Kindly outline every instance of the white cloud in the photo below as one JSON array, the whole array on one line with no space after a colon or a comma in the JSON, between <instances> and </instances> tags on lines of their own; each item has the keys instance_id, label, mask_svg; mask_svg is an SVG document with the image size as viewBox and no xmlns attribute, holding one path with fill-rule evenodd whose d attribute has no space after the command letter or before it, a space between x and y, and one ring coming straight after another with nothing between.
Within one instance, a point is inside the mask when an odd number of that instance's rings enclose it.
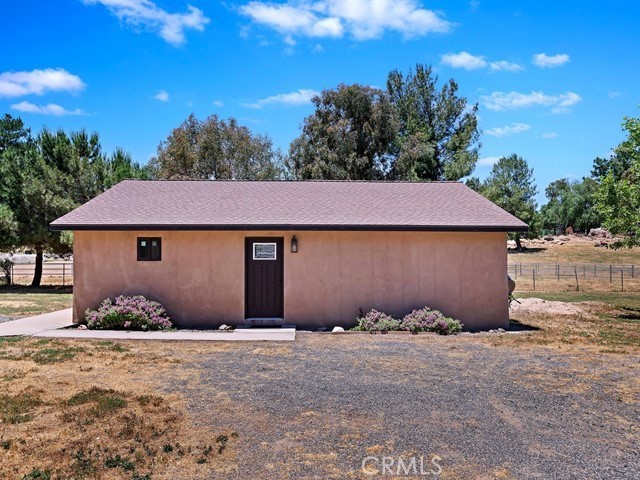
<instances>
[{"instance_id":1,"label":"white cloud","mask_svg":"<svg viewBox=\"0 0 640 480\"><path fill-rule=\"evenodd\" d=\"M531 93L507 92L494 92L489 95L482 96L481 100L488 109L496 111L512 110L516 109L540 106L547 107L551 107L552 113L565 113L569 112L571 107L582 101L581 97L577 94L572 92L567 92L563 94L553 95L549 95L542 92L531 91Z\"/></svg>"},{"instance_id":2,"label":"white cloud","mask_svg":"<svg viewBox=\"0 0 640 480\"><path fill-rule=\"evenodd\" d=\"M32 94L41 95L49 91L57 91L76 92L85 88L83 81L76 75L74 75L63 69L55 69L50 68L42 70L37 69L30 71L19 71L15 72L11 71L0 73L0 97L17 97Z\"/></svg>"},{"instance_id":3,"label":"white cloud","mask_svg":"<svg viewBox=\"0 0 640 480\"><path fill-rule=\"evenodd\" d=\"M253 103L244 103L243 106L256 109L260 109L266 106L276 105L291 106L297 106L309 104L314 96L319 95L319 92L311 89L300 89L298 91L270 96Z\"/></svg>"},{"instance_id":4,"label":"white cloud","mask_svg":"<svg viewBox=\"0 0 640 480\"><path fill-rule=\"evenodd\" d=\"M498 71L502 70L511 71L521 71L525 68L518 64L502 60L502 61L491 62L489 65L491 70Z\"/></svg>"},{"instance_id":5,"label":"white cloud","mask_svg":"<svg viewBox=\"0 0 640 480\"><path fill-rule=\"evenodd\" d=\"M448 53L441 56L441 62L453 68L462 68L468 70L475 70L487 68L487 67L494 71L506 70L507 71L518 71L523 70L523 67L517 64L503 60L490 62L486 60L484 56L470 54L464 50L458 53Z\"/></svg>"},{"instance_id":6,"label":"white cloud","mask_svg":"<svg viewBox=\"0 0 640 480\"><path fill-rule=\"evenodd\" d=\"M212 104L216 107L220 108L224 107L224 103L222 101L218 100L214 100L213 102L212 100Z\"/></svg>"},{"instance_id":7,"label":"white cloud","mask_svg":"<svg viewBox=\"0 0 640 480\"><path fill-rule=\"evenodd\" d=\"M478 165L485 166L491 166L498 162L498 161L501 157L490 156L488 157L480 158L478 161Z\"/></svg>"},{"instance_id":8,"label":"white cloud","mask_svg":"<svg viewBox=\"0 0 640 480\"><path fill-rule=\"evenodd\" d=\"M44 105L37 105L27 101L23 101L17 104L13 104L9 107L14 110L26 113L60 116L69 115L84 115L83 111L79 109L71 110L67 110L59 105L51 103Z\"/></svg>"},{"instance_id":9,"label":"white cloud","mask_svg":"<svg viewBox=\"0 0 640 480\"><path fill-rule=\"evenodd\" d=\"M542 138L549 139L557 138L558 136L559 135L555 132L546 132L542 134Z\"/></svg>"},{"instance_id":10,"label":"white cloud","mask_svg":"<svg viewBox=\"0 0 640 480\"><path fill-rule=\"evenodd\" d=\"M168 102L169 100L169 95L167 91L163 90L161 90L155 95L154 96L155 99L162 102Z\"/></svg>"},{"instance_id":11,"label":"white cloud","mask_svg":"<svg viewBox=\"0 0 640 480\"><path fill-rule=\"evenodd\" d=\"M534 55L532 59L532 63L537 66L541 68L552 68L561 66L570 61L570 58L568 54L560 54L549 56L544 53L540 53Z\"/></svg>"},{"instance_id":12,"label":"white cloud","mask_svg":"<svg viewBox=\"0 0 640 480\"><path fill-rule=\"evenodd\" d=\"M114 15L127 24L134 27L144 27L159 34L165 41L175 46L183 45L186 41L185 30L191 30L203 31L205 27L210 21L200 9L187 4L187 13L170 13L159 7L152 0L82 0L86 5L102 4Z\"/></svg>"},{"instance_id":13,"label":"white cloud","mask_svg":"<svg viewBox=\"0 0 640 480\"><path fill-rule=\"evenodd\" d=\"M320 53L324 52L325 49L324 48L321 44L317 44L311 49L312 53Z\"/></svg>"},{"instance_id":14,"label":"white cloud","mask_svg":"<svg viewBox=\"0 0 640 480\"><path fill-rule=\"evenodd\" d=\"M612 99L614 99L620 96L621 96L622 93L619 91L609 91L608 93L608 97Z\"/></svg>"},{"instance_id":15,"label":"white cloud","mask_svg":"<svg viewBox=\"0 0 640 480\"><path fill-rule=\"evenodd\" d=\"M448 53L440 57L443 64L450 66L453 68L462 68L468 70L473 70L485 68L488 64L483 56L476 56L464 51L457 53Z\"/></svg>"},{"instance_id":16,"label":"white cloud","mask_svg":"<svg viewBox=\"0 0 640 480\"><path fill-rule=\"evenodd\" d=\"M414 0L334 0L300 1L290 0L285 4L259 1L252 1L240 7L240 12L250 18L253 22L269 27L284 35L297 35L317 38L328 37L338 38L348 34L357 40L367 40L381 37L387 30L399 32L407 38L425 35L431 33L445 33L451 30L453 24L443 19L439 14L421 7L421 2Z\"/></svg>"},{"instance_id":17,"label":"white cloud","mask_svg":"<svg viewBox=\"0 0 640 480\"><path fill-rule=\"evenodd\" d=\"M485 131L486 134L491 136L498 137L503 137L524 132L530 129L531 127L530 125L522 123L513 123L507 126L501 127L495 127L491 129Z\"/></svg>"}]
</instances>

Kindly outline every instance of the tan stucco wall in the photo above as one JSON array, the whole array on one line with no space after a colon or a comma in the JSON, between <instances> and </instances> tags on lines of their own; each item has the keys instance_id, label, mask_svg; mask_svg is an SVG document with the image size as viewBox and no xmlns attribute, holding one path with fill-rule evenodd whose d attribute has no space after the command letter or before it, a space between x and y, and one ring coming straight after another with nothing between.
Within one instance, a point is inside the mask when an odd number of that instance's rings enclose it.
<instances>
[{"instance_id":1,"label":"tan stucco wall","mask_svg":"<svg viewBox=\"0 0 640 480\"><path fill-rule=\"evenodd\" d=\"M504 233L376 232L351 232L299 231L293 232L243 231L219 232L215 231L111 232L77 231L74 242L74 317L81 319L86 308L95 308L102 299L122 294L142 294L162 303L179 326L216 326L222 323L240 324L244 323L244 237L264 236L285 237L284 278L284 316L286 322L302 327L352 325L359 309L375 308L399 316L427 304L463 321L468 329L507 327L508 323L506 238ZM140 236L162 236L162 262L137 262L136 238ZM290 240L294 232L299 241L299 253L290 253Z\"/></svg>"}]
</instances>

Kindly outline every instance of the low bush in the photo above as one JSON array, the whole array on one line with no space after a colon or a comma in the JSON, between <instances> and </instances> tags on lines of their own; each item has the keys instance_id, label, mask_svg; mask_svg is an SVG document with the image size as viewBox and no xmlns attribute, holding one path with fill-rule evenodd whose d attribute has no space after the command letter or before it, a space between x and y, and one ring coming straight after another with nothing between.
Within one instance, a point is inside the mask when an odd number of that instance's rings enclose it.
<instances>
[{"instance_id":1,"label":"low bush","mask_svg":"<svg viewBox=\"0 0 640 480\"><path fill-rule=\"evenodd\" d=\"M135 330L146 331L170 329L173 325L163 306L157 302L148 300L142 295L135 296L117 296L114 302L110 299L104 300L96 310L86 310L85 317L88 328L93 329L126 330Z\"/></svg>"},{"instance_id":2,"label":"low bush","mask_svg":"<svg viewBox=\"0 0 640 480\"><path fill-rule=\"evenodd\" d=\"M384 333L391 331L409 331L415 334L422 332L434 332L443 335L455 334L462 331L463 325L460 321L444 316L440 311L432 309L428 307L416 310L408 314L401 320L396 319L382 312L372 309L366 314L361 314L357 321L357 326L352 329L356 331L367 331L373 333L379 332Z\"/></svg>"},{"instance_id":3,"label":"low bush","mask_svg":"<svg viewBox=\"0 0 640 480\"><path fill-rule=\"evenodd\" d=\"M368 331L373 333L378 332L385 332L399 330L400 322L392 317L375 309L371 309L367 314L363 315L357 319L357 325L356 330L364 331Z\"/></svg>"},{"instance_id":4,"label":"low bush","mask_svg":"<svg viewBox=\"0 0 640 480\"><path fill-rule=\"evenodd\" d=\"M434 332L443 335L453 334L462 331L463 325L457 320L446 317L438 310L434 310L428 307L421 308L423 309L414 310L405 316L400 323L400 330L409 331L413 333L426 332Z\"/></svg>"}]
</instances>

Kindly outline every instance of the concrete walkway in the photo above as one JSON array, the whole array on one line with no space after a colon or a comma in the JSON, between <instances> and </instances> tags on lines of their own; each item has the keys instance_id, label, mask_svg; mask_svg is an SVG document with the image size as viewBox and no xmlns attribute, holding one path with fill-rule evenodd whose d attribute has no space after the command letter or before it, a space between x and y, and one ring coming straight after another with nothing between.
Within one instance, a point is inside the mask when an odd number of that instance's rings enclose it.
<instances>
[{"instance_id":1,"label":"concrete walkway","mask_svg":"<svg viewBox=\"0 0 640 480\"><path fill-rule=\"evenodd\" d=\"M72 308L25 318L0 323L0 337L5 336L27 336L39 333L67 327L73 325L72 316Z\"/></svg>"},{"instance_id":2,"label":"concrete walkway","mask_svg":"<svg viewBox=\"0 0 640 480\"><path fill-rule=\"evenodd\" d=\"M33 335L37 337L60 338L115 340L150 340L173 341L295 341L295 328L255 328L253 329L238 329L231 332L211 330L196 331L192 330L184 331L171 331L167 332L161 331L152 332L130 331L84 330L74 329L54 330L39 332Z\"/></svg>"},{"instance_id":3,"label":"concrete walkway","mask_svg":"<svg viewBox=\"0 0 640 480\"><path fill-rule=\"evenodd\" d=\"M28 336L52 338L63 338L117 340L160 340L169 341L173 340L192 341L295 341L295 328L266 328L238 329L230 332L213 330L190 330L163 332L114 331L106 330L82 330L74 328L65 328L72 326L72 308L31 317L0 323L0 337L7 336Z\"/></svg>"}]
</instances>

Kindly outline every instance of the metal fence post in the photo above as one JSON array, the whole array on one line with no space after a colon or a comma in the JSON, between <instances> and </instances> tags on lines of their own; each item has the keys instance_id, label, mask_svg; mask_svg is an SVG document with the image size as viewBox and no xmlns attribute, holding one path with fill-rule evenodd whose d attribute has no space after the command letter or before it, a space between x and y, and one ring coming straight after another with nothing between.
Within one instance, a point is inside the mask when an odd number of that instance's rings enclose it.
<instances>
[{"instance_id":1,"label":"metal fence post","mask_svg":"<svg viewBox=\"0 0 640 480\"><path fill-rule=\"evenodd\" d=\"M621 270L621 291L624 292L624 270Z\"/></svg>"},{"instance_id":2,"label":"metal fence post","mask_svg":"<svg viewBox=\"0 0 640 480\"><path fill-rule=\"evenodd\" d=\"M67 264L63 263L63 286L65 286L65 279L66 269L66 265Z\"/></svg>"},{"instance_id":3,"label":"metal fence post","mask_svg":"<svg viewBox=\"0 0 640 480\"><path fill-rule=\"evenodd\" d=\"M557 280L559 283L560 277L560 266L561 265L557 264L556 265Z\"/></svg>"},{"instance_id":4,"label":"metal fence post","mask_svg":"<svg viewBox=\"0 0 640 480\"><path fill-rule=\"evenodd\" d=\"M536 288L536 270L534 269L532 270L533 284L533 289L535 292Z\"/></svg>"},{"instance_id":5,"label":"metal fence post","mask_svg":"<svg viewBox=\"0 0 640 480\"><path fill-rule=\"evenodd\" d=\"M610 283L612 283L613 269L613 265L610 264L610 269L609 267L610 273L609 271L610 275Z\"/></svg>"},{"instance_id":6,"label":"metal fence post","mask_svg":"<svg viewBox=\"0 0 640 480\"><path fill-rule=\"evenodd\" d=\"M576 282L576 291L580 292L579 284L578 280L577 267L574 267L574 271Z\"/></svg>"}]
</instances>

